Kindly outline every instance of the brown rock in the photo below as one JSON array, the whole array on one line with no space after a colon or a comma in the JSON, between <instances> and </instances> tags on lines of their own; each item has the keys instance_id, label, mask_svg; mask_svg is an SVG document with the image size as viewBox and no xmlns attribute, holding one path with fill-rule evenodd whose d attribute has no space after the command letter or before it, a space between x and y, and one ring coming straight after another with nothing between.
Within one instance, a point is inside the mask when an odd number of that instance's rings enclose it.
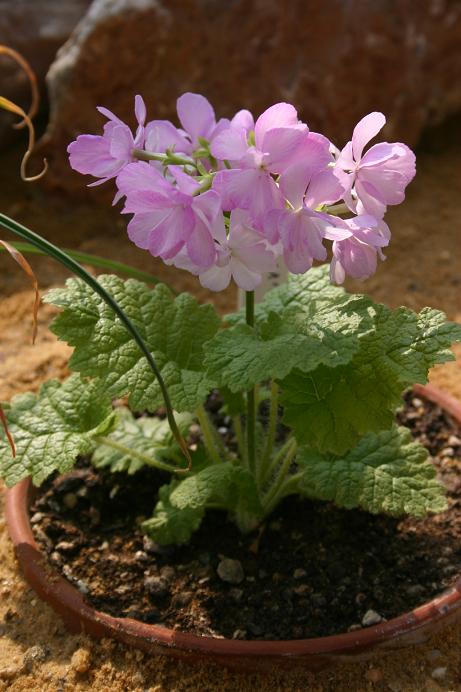
<instances>
[{"instance_id":1,"label":"brown rock","mask_svg":"<svg viewBox=\"0 0 461 692\"><path fill-rule=\"evenodd\" d=\"M80 648L75 651L72 656L71 661L71 667L76 673L83 674L89 671L90 665L90 655L88 649Z\"/></svg>"},{"instance_id":2,"label":"brown rock","mask_svg":"<svg viewBox=\"0 0 461 692\"><path fill-rule=\"evenodd\" d=\"M79 20L85 12L92 0L68 0L58 3L54 0L14 0L14 2L0 2L0 42L18 51L29 61L37 76L40 89L43 95L45 76L56 55L57 50L67 39ZM0 56L0 73L1 95L11 99L27 109L30 102L30 88L26 77L21 69L6 56ZM0 121L0 144L12 137L15 131L10 129L10 119L2 110ZM11 118L11 123L18 120Z\"/></svg>"},{"instance_id":3,"label":"brown rock","mask_svg":"<svg viewBox=\"0 0 461 692\"><path fill-rule=\"evenodd\" d=\"M202 92L212 101L219 116L229 116L245 106L257 113L278 100L292 101L313 129L320 129L339 145L346 143L357 120L371 110L381 110L389 116L384 137L415 143L426 125L439 122L461 108L461 53L458 48L461 37L461 4L447 0L432 0L415 9L411 0L384 0L380 2L325 0L319 3L244 0L211 3L207 0L95 0L52 66L47 77L52 108L51 121L45 141L56 146L49 182L70 189L84 190L81 177L69 170L65 153L66 145L81 132L99 132L104 120L96 111L96 105L104 105L132 124L134 94L145 96L150 118L174 118L176 97L187 90Z\"/></svg>"}]
</instances>

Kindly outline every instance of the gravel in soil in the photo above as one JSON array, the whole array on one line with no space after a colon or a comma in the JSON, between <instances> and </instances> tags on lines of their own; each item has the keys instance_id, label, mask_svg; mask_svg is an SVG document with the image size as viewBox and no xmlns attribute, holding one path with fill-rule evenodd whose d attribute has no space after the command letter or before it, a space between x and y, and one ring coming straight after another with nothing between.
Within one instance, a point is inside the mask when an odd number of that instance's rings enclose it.
<instances>
[{"instance_id":1,"label":"gravel in soil","mask_svg":"<svg viewBox=\"0 0 461 692\"><path fill-rule=\"evenodd\" d=\"M129 617L199 634L240 639L292 639L322 636L359 629L398 615L438 595L461 572L461 472L461 429L438 407L409 393L397 421L408 426L415 438L428 448L448 493L449 511L420 520L373 516L360 511L346 511L329 504L288 498L259 531L243 537L223 512L210 512L190 543L184 546L160 546L144 536L138 525L151 514L157 490L168 478L154 470L143 470L130 477L96 471L83 462L77 470L49 482L40 490L31 514L35 536L56 568L79 588L91 605L114 616Z\"/></svg>"}]
</instances>

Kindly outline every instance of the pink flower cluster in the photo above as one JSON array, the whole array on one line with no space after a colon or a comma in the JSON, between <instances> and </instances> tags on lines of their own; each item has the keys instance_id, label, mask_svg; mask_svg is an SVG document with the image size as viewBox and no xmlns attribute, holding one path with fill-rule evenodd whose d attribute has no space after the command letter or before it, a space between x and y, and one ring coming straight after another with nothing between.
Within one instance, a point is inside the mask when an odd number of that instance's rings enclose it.
<instances>
[{"instance_id":1,"label":"pink flower cluster","mask_svg":"<svg viewBox=\"0 0 461 692\"><path fill-rule=\"evenodd\" d=\"M285 102L269 107L255 122L251 112L242 109L230 120L218 120L208 100L199 94L186 93L178 99L177 108L180 128L165 120L146 121L146 108L140 95L135 98L135 113L138 125L135 136L126 124L105 108L98 109L108 119L102 136L82 135L68 146L71 168L99 179L91 185L98 185L114 177L118 191L115 201L125 198L123 213L133 214L128 226L129 237L139 247L168 263L197 274L202 285L216 291L224 289L232 278L241 289L251 291L260 283L263 273L273 271L281 255L291 273L304 273L317 261L328 260L326 241L331 241L331 279L342 284L346 275L363 280L376 272L378 258L385 259L381 249L390 243L390 231L383 219L387 206L400 203L404 198L405 188L415 175L415 155L402 143L380 143L363 150L385 125L384 115L375 111L364 117L354 128L351 141L340 151L323 135L310 131L307 125L299 121L295 108Z\"/></svg>"}]
</instances>

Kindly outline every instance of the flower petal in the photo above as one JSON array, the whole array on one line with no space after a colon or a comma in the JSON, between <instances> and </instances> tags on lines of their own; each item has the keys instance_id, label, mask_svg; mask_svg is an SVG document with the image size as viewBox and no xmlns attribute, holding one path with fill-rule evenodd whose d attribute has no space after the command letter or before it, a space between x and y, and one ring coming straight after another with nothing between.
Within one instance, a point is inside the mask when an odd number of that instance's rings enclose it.
<instances>
[{"instance_id":1,"label":"flower petal","mask_svg":"<svg viewBox=\"0 0 461 692\"><path fill-rule=\"evenodd\" d=\"M194 145L198 142L198 138L202 137L206 139L210 137L212 131L216 124L215 113L209 101L203 95L187 92L177 99L177 111L179 119L183 128L190 136Z\"/></svg>"},{"instance_id":2,"label":"flower petal","mask_svg":"<svg viewBox=\"0 0 461 692\"><path fill-rule=\"evenodd\" d=\"M290 104L282 102L274 105L265 110L258 118L255 125L255 139L257 148L262 150L262 145L265 134L270 130L274 128L294 126L298 124L298 117L296 109Z\"/></svg>"},{"instance_id":3,"label":"flower petal","mask_svg":"<svg viewBox=\"0 0 461 692\"><path fill-rule=\"evenodd\" d=\"M356 162L360 161L364 147L371 139L375 137L386 123L386 119L383 113L379 112L372 112L361 119L354 129L352 137L352 145L353 155Z\"/></svg>"}]
</instances>

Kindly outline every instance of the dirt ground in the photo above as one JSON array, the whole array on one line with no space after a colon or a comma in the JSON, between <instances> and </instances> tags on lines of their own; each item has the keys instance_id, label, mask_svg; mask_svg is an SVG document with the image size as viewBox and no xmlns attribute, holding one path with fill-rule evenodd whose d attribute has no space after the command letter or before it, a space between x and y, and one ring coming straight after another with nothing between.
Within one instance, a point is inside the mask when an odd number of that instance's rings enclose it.
<instances>
[{"instance_id":1,"label":"dirt ground","mask_svg":"<svg viewBox=\"0 0 461 692\"><path fill-rule=\"evenodd\" d=\"M424 646L390 654L371 663L349 664L313 675L301 672L246 676L207 666L192 666L159 657L152 658L106 641L99 643L66 633L60 619L27 588L19 572L7 537L4 520L0 518L0 690L35 692L89 690L110 692L219 691L245 692L257 688L263 692L310 690L314 692L359 692L376 689L397 692L412 692L446 690L461 691L461 624L444 631ZM461 186L458 158L461 152L460 127L454 127L446 137L437 132L418 158L418 174L404 204L387 215L394 236L387 261L365 286L349 285L355 290L363 290L391 306L404 304L417 310L426 304L445 310L450 318L461 321L461 253L459 209ZM200 288L192 276L166 268L127 242L124 219L105 205L82 204L19 182L16 173L20 153L15 149L0 157L0 209L64 246L77 248L123 261L155 274L180 289L193 289L202 300L215 299L220 310L233 309L236 298L233 289L215 296ZM44 379L65 374L68 349L45 330L53 311L48 306L41 309L38 341L33 348L30 343L30 311L33 298L23 277L9 258L0 256L0 401L24 390L36 388ZM458 361L435 369L431 376L433 382L461 398L461 347L457 349ZM67 273L50 260L35 256L31 258L42 288L62 282ZM101 193L94 189L95 201Z\"/></svg>"}]
</instances>

